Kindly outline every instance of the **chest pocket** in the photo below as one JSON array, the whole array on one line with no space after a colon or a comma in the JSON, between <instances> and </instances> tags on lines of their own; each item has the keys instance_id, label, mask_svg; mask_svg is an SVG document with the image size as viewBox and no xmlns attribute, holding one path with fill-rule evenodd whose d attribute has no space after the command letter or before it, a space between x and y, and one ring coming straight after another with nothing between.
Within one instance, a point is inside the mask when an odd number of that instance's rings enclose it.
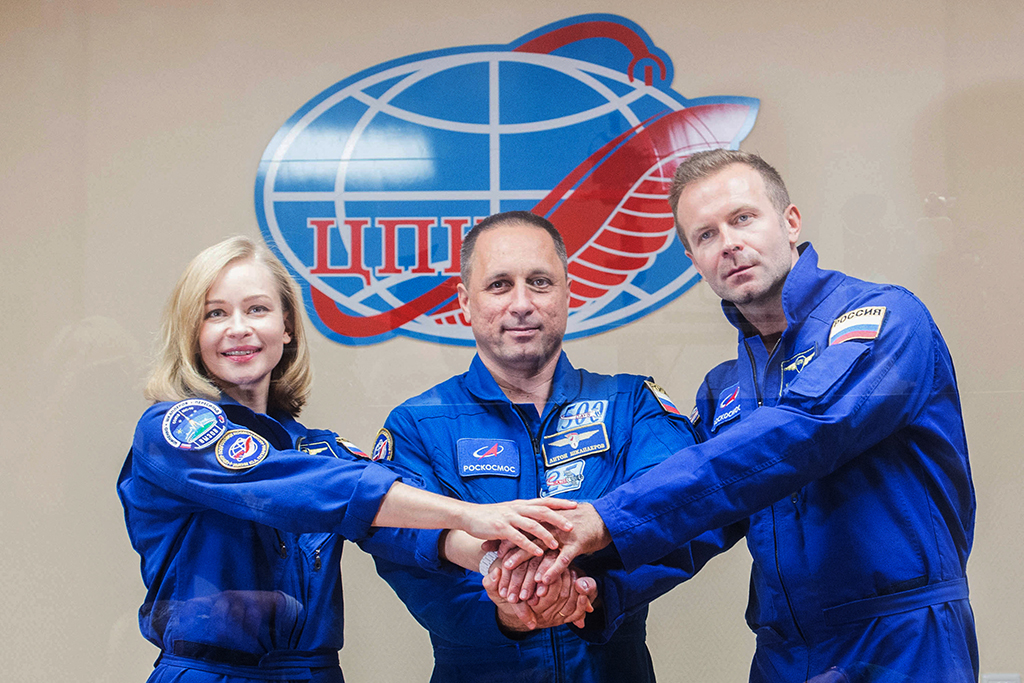
<instances>
[{"instance_id":1,"label":"chest pocket","mask_svg":"<svg viewBox=\"0 0 1024 683\"><path fill-rule=\"evenodd\" d=\"M794 403L810 413L818 413L833 402L837 393L863 357L867 356L870 350L867 345L857 342L846 342L829 347L812 363L811 363L791 382L782 395L782 403Z\"/></svg>"}]
</instances>

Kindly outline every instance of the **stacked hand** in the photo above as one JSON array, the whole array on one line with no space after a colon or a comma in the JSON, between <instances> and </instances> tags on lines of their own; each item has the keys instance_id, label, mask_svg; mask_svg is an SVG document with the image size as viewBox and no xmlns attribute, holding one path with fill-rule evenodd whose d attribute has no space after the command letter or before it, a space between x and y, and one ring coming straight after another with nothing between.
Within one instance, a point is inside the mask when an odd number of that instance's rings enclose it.
<instances>
[{"instance_id":1,"label":"stacked hand","mask_svg":"<svg viewBox=\"0 0 1024 683\"><path fill-rule=\"evenodd\" d=\"M551 529L550 533L557 539L558 553L554 555L545 554L536 567L532 581L549 585L555 582L558 576L567 571L573 560L580 555L593 553L611 544L611 537L602 519L592 505L584 503L573 509L564 509L560 511L561 515L568 524L569 528ZM501 552L508 548L508 552L502 555L502 567L510 570L519 566L538 553L531 553L513 548L507 543L503 543ZM549 544L552 549L556 546Z\"/></svg>"},{"instance_id":2,"label":"stacked hand","mask_svg":"<svg viewBox=\"0 0 1024 683\"><path fill-rule=\"evenodd\" d=\"M550 530L550 534L558 540L559 551L548 551L541 558L506 541L501 544L497 559L484 579L483 585L497 606L503 625L513 630L529 630L573 623L582 628L586 613L593 612L593 603L597 598L597 585L594 579L585 576L571 564L576 556L596 551L608 545L611 540L603 521L591 505L583 504L575 509L564 509L559 512L571 524Z\"/></svg>"},{"instance_id":3,"label":"stacked hand","mask_svg":"<svg viewBox=\"0 0 1024 683\"><path fill-rule=\"evenodd\" d=\"M547 499L519 500L490 504L475 504L466 506L461 527L472 535L482 539L502 539L515 545L523 554L523 558L543 555L545 547L552 549L560 547L556 533L569 533L573 526L567 519L567 513L577 506L574 501L548 498Z\"/></svg>"},{"instance_id":4,"label":"stacked hand","mask_svg":"<svg viewBox=\"0 0 1024 683\"><path fill-rule=\"evenodd\" d=\"M499 618L505 628L515 631L521 631L552 627L568 623L583 627L586 614L593 611L593 603L597 597L597 585L593 578L583 576L576 568L571 567L557 575L550 584L538 583L534 580L542 560L536 557L512 569L505 569L499 554L499 560L494 562L490 571L483 577L483 585L488 595L498 608ZM544 561L553 562L557 555L556 551L550 551L544 555ZM517 552L514 547L508 552Z\"/></svg>"}]
</instances>

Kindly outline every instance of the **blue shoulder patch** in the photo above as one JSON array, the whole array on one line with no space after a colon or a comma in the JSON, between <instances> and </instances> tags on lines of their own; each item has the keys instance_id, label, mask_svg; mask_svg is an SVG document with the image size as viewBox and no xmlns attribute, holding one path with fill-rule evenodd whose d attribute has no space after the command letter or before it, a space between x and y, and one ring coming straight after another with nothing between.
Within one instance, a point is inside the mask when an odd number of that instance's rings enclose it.
<instances>
[{"instance_id":1,"label":"blue shoulder patch","mask_svg":"<svg viewBox=\"0 0 1024 683\"><path fill-rule=\"evenodd\" d=\"M249 430L243 429L235 429L225 433L216 446L216 457L218 462L227 469L236 470L248 469L260 463L266 458L270 451L269 443L261 436Z\"/></svg>"},{"instance_id":2,"label":"blue shoulder patch","mask_svg":"<svg viewBox=\"0 0 1024 683\"><path fill-rule=\"evenodd\" d=\"M371 455L367 457L374 461L391 461L394 457L394 440L390 431L385 428L381 428L376 436Z\"/></svg>"},{"instance_id":3,"label":"blue shoulder patch","mask_svg":"<svg viewBox=\"0 0 1024 683\"><path fill-rule=\"evenodd\" d=\"M177 403L170 408L164 417L162 424L162 433L167 443L173 447L183 450L197 450L206 448L218 439L226 430L226 418L222 409L215 403L202 399L188 399Z\"/></svg>"}]
</instances>

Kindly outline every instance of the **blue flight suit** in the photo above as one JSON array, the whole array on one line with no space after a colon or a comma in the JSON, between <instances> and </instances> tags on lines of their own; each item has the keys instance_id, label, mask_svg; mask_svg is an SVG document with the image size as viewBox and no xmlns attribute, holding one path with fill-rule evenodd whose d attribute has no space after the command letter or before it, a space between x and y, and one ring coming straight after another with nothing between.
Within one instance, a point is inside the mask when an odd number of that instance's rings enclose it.
<instances>
[{"instance_id":1,"label":"blue flight suit","mask_svg":"<svg viewBox=\"0 0 1024 683\"><path fill-rule=\"evenodd\" d=\"M427 489L471 502L488 503L550 495L580 500L594 499L649 468L677 450L696 442L692 427L663 394L660 400L642 377L627 375L607 376L574 369L563 352L554 372L552 393L541 417L533 404L511 404L477 355L467 371L398 406L389 416L381 433L393 441L394 459L423 478ZM393 587L416 619L429 630L436 662L431 681L449 683L460 681L498 683L513 681L524 683L653 681L654 675L645 640L646 607L629 616L606 644L587 644L566 626L508 635L498 625L496 609L481 585L481 575L474 572L455 577L431 573L376 558L378 573ZM647 569L636 572L642 579Z\"/></svg>"},{"instance_id":2,"label":"blue flight suit","mask_svg":"<svg viewBox=\"0 0 1024 683\"><path fill-rule=\"evenodd\" d=\"M720 365L707 374L697 396L698 430L711 438L697 447L686 449L595 503L627 571L649 562L672 567L672 551L706 530L729 525L733 533L745 531L753 562L747 620L758 639L749 679L753 682L791 683L811 679L835 667L851 681L945 683L977 681L977 641L964 573L973 538L975 499L953 365L943 339L922 302L901 287L868 283L817 267L817 255L807 243L783 287L782 302L788 325L775 349L769 351L732 303L722 304L728 319L740 330L738 358ZM657 586L632 583L628 574L614 572L608 578L609 620L645 604L672 584L664 576ZM684 562L678 569L677 580L688 578L695 569Z\"/></svg>"},{"instance_id":3,"label":"blue flight suit","mask_svg":"<svg viewBox=\"0 0 1024 683\"><path fill-rule=\"evenodd\" d=\"M159 403L149 408L138 423L132 446L118 479L118 489L131 542L141 557L142 576L148 592L138 616L143 635L162 650L150 682L308 680L317 683L339 683L344 680L337 659L343 640L342 590L340 568L343 540L358 539L365 550L384 554L394 561L417 563L425 568L438 566L437 544L440 532L369 528L384 496L400 475L354 454L332 431L306 429L288 414L260 415L226 398L218 404L197 399L175 403Z\"/></svg>"}]
</instances>

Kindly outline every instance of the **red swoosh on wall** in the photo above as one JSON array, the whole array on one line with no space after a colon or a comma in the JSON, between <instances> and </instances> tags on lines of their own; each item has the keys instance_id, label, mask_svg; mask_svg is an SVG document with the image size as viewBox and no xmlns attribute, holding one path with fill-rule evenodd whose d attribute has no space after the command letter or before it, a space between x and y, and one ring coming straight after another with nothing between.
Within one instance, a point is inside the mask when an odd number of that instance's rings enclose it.
<instances>
[{"instance_id":1,"label":"red swoosh on wall","mask_svg":"<svg viewBox=\"0 0 1024 683\"><path fill-rule=\"evenodd\" d=\"M672 219L666 202L667 183L679 162L693 152L729 146L747 123L750 108L745 104L723 103L698 106L653 117L607 143L564 178L532 211L553 221L565 240L570 263L572 306L577 307L606 293L610 288L625 281L631 272L647 267L669 239L674 239ZM445 304L434 313L454 312L458 306L454 298L459 277L454 275L429 291L395 309L364 317L344 314L330 297L311 286L312 301L319 318L332 330L350 338L368 338L389 332ZM634 189L639 179L648 178Z\"/></svg>"},{"instance_id":2,"label":"red swoosh on wall","mask_svg":"<svg viewBox=\"0 0 1024 683\"><path fill-rule=\"evenodd\" d=\"M396 308L377 314L366 316L354 316L343 313L331 298L311 285L311 296L316 311L323 323L335 332L352 338L366 338L379 335L393 330L432 310L455 295L459 277L453 276L420 296Z\"/></svg>"}]
</instances>

